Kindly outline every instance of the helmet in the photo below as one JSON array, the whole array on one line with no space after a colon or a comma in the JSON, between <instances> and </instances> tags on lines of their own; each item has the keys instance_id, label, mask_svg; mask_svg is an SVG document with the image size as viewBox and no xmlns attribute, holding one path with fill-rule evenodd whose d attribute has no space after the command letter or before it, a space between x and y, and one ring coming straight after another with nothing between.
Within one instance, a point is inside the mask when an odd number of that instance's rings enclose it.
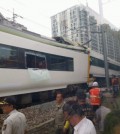
<instances>
[{"instance_id":1,"label":"helmet","mask_svg":"<svg viewBox=\"0 0 120 134\"><path fill-rule=\"evenodd\" d=\"M98 82L93 82L92 87L98 87Z\"/></svg>"}]
</instances>

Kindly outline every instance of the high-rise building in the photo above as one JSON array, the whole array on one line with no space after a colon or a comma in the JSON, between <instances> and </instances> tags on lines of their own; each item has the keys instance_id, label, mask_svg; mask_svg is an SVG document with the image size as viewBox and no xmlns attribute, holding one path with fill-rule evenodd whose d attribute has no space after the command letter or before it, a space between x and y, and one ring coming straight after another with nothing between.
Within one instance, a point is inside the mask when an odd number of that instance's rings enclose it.
<instances>
[{"instance_id":1,"label":"high-rise building","mask_svg":"<svg viewBox=\"0 0 120 134\"><path fill-rule=\"evenodd\" d=\"M100 15L94 11L90 8L82 5L76 5L51 17L52 36L54 37L59 36L63 37L78 43L79 44L85 44L88 42L89 47L94 51L99 52L97 53L103 54L103 53L102 34L100 33L101 29L100 20ZM116 29L111 23L104 19L105 26L106 32L106 42L108 57L119 62L120 62L120 35L117 33L119 33Z\"/></svg>"}]
</instances>

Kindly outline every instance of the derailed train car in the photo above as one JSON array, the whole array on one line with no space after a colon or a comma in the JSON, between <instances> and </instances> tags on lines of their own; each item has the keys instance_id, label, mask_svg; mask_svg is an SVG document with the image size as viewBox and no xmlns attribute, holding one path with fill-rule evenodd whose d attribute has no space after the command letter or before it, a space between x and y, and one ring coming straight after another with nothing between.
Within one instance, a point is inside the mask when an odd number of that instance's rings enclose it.
<instances>
[{"instance_id":1,"label":"derailed train car","mask_svg":"<svg viewBox=\"0 0 120 134\"><path fill-rule=\"evenodd\" d=\"M47 98L56 90L60 89L64 89L68 94L73 91L73 89L69 90L70 89L66 89L67 86L72 87L72 85L83 84L87 83L88 73L88 55L83 48L69 45L61 44L53 40L37 36L21 31L9 28L4 26L0 26L0 97L8 96L13 95L17 95L18 98L20 98L21 102L36 100L38 99L36 98L43 98L43 96L47 96Z\"/></svg>"}]
</instances>

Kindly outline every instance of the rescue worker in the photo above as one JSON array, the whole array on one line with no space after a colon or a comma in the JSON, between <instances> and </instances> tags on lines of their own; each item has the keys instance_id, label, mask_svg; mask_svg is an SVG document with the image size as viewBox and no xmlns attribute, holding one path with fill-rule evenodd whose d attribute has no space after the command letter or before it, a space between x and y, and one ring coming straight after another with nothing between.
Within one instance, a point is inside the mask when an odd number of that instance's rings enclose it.
<instances>
[{"instance_id":1,"label":"rescue worker","mask_svg":"<svg viewBox=\"0 0 120 134\"><path fill-rule=\"evenodd\" d=\"M92 106L88 103L86 101L86 93L85 95L84 91L80 90L79 91L78 90L76 95L77 99L77 103L81 106L83 111L84 111L85 116L92 121L93 121L94 114L93 113Z\"/></svg>"},{"instance_id":2,"label":"rescue worker","mask_svg":"<svg viewBox=\"0 0 120 134\"><path fill-rule=\"evenodd\" d=\"M63 134L64 122L64 116L63 111L63 107L65 103L63 98L63 94L60 92L59 91L56 95L56 108L55 121L55 133L58 134Z\"/></svg>"},{"instance_id":3,"label":"rescue worker","mask_svg":"<svg viewBox=\"0 0 120 134\"><path fill-rule=\"evenodd\" d=\"M98 89L98 83L97 82L93 82L92 87L89 92L90 94L90 104L91 104L93 108L93 112L95 112L99 107L101 103L101 92L99 87Z\"/></svg>"},{"instance_id":4,"label":"rescue worker","mask_svg":"<svg viewBox=\"0 0 120 134\"><path fill-rule=\"evenodd\" d=\"M15 107L16 107L16 102L15 98L11 97L8 97L3 100L5 101L0 102L0 104L2 108L4 114L8 114L8 116L6 120L5 119L2 127L2 134L25 134L26 132L26 118L24 114L20 112L17 111Z\"/></svg>"}]
</instances>

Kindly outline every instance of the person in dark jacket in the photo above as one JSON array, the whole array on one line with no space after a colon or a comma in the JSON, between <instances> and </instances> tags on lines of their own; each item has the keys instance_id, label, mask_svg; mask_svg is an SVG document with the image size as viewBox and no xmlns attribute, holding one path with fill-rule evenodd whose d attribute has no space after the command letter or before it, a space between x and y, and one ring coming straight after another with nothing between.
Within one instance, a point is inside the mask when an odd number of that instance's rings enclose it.
<instances>
[{"instance_id":1,"label":"person in dark jacket","mask_svg":"<svg viewBox=\"0 0 120 134\"><path fill-rule=\"evenodd\" d=\"M86 103L86 95L84 91L82 90L78 90L76 94L77 99L77 103L81 106L83 111L84 111L85 116L92 121L93 121L93 117L94 117L92 106L90 104Z\"/></svg>"}]
</instances>

